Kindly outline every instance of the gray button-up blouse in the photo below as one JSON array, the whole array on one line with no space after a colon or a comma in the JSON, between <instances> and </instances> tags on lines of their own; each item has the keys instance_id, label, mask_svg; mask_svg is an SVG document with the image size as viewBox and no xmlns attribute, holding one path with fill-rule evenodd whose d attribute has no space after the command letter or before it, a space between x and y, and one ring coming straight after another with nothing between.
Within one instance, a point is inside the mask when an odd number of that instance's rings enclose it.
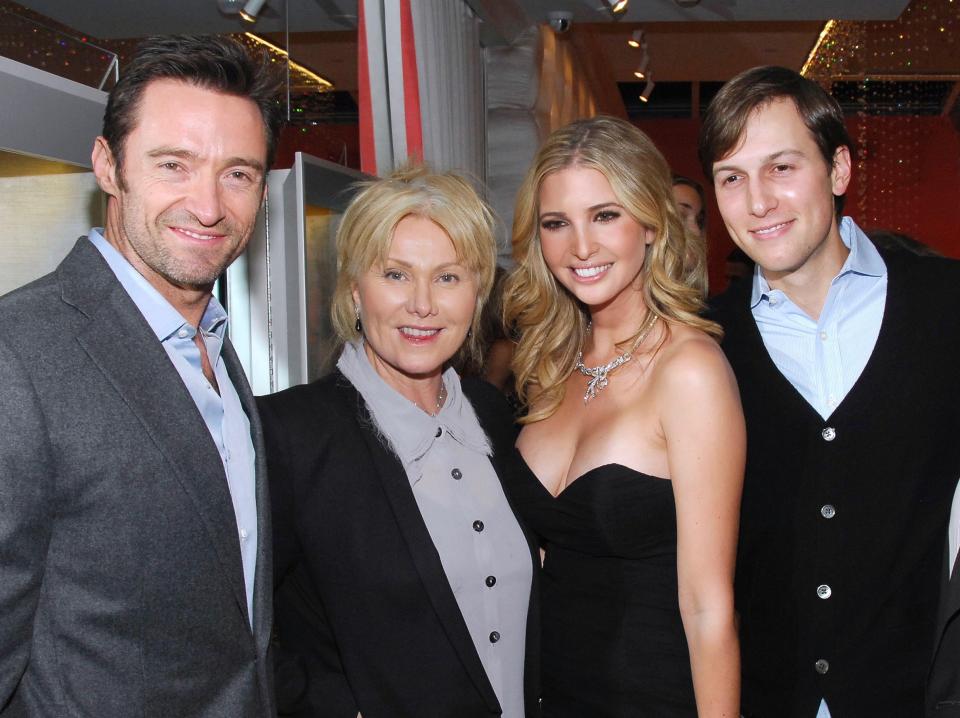
<instances>
[{"instance_id":1,"label":"gray button-up blouse","mask_svg":"<svg viewBox=\"0 0 960 718\"><path fill-rule=\"evenodd\" d=\"M417 503L478 654L502 708L504 718L521 718L524 714L523 680L526 626L532 574L529 547L511 509L489 458L493 450L468 400L463 396L458 375L450 368L442 376L448 394L443 407L434 418L390 387L371 366L361 343L347 343L337 366L362 396L377 427L403 465Z\"/></svg>"}]
</instances>

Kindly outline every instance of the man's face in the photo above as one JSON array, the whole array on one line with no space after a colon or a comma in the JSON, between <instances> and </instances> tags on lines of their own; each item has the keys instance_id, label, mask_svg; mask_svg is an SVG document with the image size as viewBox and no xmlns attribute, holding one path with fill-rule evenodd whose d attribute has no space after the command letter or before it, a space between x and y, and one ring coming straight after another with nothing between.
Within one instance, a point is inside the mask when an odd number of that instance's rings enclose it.
<instances>
[{"instance_id":1,"label":"man's face","mask_svg":"<svg viewBox=\"0 0 960 718\"><path fill-rule=\"evenodd\" d=\"M143 92L134 128L125 139L122 171L124 182L121 190L113 155L99 137L93 155L95 171L102 187L111 197L105 236L165 297L176 296L179 291L208 290L223 271L247 246L263 196L267 153L265 127L258 108L251 100L204 89L174 79L153 80Z\"/></svg>"},{"instance_id":2,"label":"man's face","mask_svg":"<svg viewBox=\"0 0 960 718\"><path fill-rule=\"evenodd\" d=\"M831 277L838 271L846 252L839 234L834 207L834 196L845 192L850 176L849 148L840 147L834 155L832 167L828 166L791 99L779 99L759 107L748 120L740 143L734 151L714 164L713 171L717 202L725 224L733 241L761 267L768 282L775 287L781 280L804 281L821 281L827 273Z\"/></svg>"},{"instance_id":3,"label":"man's face","mask_svg":"<svg viewBox=\"0 0 960 718\"><path fill-rule=\"evenodd\" d=\"M692 187L686 184L674 184L673 192L684 226L692 236L704 239L704 232L697 222L697 218L704 209L697 191Z\"/></svg>"}]
</instances>

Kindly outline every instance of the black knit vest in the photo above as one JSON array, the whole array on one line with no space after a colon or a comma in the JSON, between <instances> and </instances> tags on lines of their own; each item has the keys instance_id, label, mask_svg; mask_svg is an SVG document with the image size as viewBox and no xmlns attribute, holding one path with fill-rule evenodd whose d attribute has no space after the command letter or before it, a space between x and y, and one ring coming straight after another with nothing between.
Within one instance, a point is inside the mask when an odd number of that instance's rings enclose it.
<instances>
[{"instance_id":1,"label":"black knit vest","mask_svg":"<svg viewBox=\"0 0 960 718\"><path fill-rule=\"evenodd\" d=\"M882 325L875 347L861 376L831 416L824 421L781 374L766 351L749 308L749 285L732 289L716 301L714 316L726 330L723 347L737 376L746 417L748 449L736 583L737 608L740 614L744 715L766 718L814 718L821 698L826 697L833 718L922 716L924 681L931 657L949 508L960 467L960 262L887 254L888 290Z\"/></svg>"}]
</instances>

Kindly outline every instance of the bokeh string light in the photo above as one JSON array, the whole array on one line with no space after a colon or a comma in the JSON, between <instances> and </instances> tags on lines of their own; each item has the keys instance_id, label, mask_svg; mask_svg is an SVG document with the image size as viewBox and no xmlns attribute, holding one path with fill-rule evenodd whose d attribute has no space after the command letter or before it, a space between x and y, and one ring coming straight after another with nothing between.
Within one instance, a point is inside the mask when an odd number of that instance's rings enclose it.
<instances>
[{"instance_id":1,"label":"bokeh string light","mask_svg":"<svg viewBox=\"0 0 960 718\"><path fill-rule=\"evenodd\" d=\"M919 231L923 212L933 210L922 202L920 175L923 168L925 141L937 122L949 123L936 109L952 96L951 91L960 77L960 51L955 36L960 27L960 0L913 0L896 20L880 22L831 21L804 68L804 74L834 93L848 109L850 131L858 147L854 187L847 210L865 227L893 229L916 237Z\"/></svg>"}]
</instances>

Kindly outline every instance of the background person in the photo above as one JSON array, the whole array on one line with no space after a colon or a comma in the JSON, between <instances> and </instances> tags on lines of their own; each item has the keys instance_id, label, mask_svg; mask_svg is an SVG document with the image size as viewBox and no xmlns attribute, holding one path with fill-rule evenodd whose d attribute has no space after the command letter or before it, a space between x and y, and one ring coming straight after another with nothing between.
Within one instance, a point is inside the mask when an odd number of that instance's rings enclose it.
<instances>
[{"instance_id":1,"label":"background person","mask_svg":"<svg viewBox=\"0 0 960 718\"><path fill-rule=\"evenodd\" d=\"M516 519L499 481L512 453L516 429L500 392L480 379L462 382L448 364L459 351L476 352L479 319L493 280L496 256L491 213L464 179L413 168L368 184L346 210L337 237L338 277L333 304L333 324L345 346L332 375L261 399L274 507L277 579L284 582L278 594L277 637L289 659L281 668L278 687L283 715L411 718L537 715L536 593L531 591L535 552Z\"/></svg>"},{"instance_id":2,"label":"background person","mask_svg":"<svg viewBox=\"0 0 960 718\"><path fill-rule=\"evenodd\" d=\"M511 487L522 516L545 541L543 588L543 712L546 717L739 716L739 660L733 608L733 578L744 449L743 423L734 378L715 339L719 328L699 316L703 285L689 282L698 273L689 256L703 261L702 244L692 250L672 196L670 172L662 156L642 132L622 120L600 117L573 123L551 134L539 151L521 187L514 220L513 253L517 266L507 292L506 319L520 333L514 364L519 394L529 407L517 445L529 469L513 476Z\"/></svg>"},{"instance_id":3,"label":"background person","mask_svg":"<svg viewBox=\"0 0 960 718\"><path fill-rule=\"evenodd\" d=\"M684 226L691 235L706 243L706 199L703 187L698 181L675 173L672 177L673 187L673 192L680 214Z\"/></svg>"},{"instance_id":4,"label":"background person","mask_svg":"<svg viewBox=\"0 0 960 718\"><path fill-rule=\"evenodd\" d=\"M281 122L276 96L279 85L266 60L253 61L240 44L224 38L179 36L148 39L136 52L108 98L102 135L94 143L92 162L99 185L108 196L106 226L80 239L55 272L0 299L0 714L35 717L75 715L124 718L135 715L267 718L275 714L268 646L272 623L269 507L260 429L251 392L226 334L226 313L210 292L216 279L247 245L261 204Z\"/></svg>"}]
</instances>

